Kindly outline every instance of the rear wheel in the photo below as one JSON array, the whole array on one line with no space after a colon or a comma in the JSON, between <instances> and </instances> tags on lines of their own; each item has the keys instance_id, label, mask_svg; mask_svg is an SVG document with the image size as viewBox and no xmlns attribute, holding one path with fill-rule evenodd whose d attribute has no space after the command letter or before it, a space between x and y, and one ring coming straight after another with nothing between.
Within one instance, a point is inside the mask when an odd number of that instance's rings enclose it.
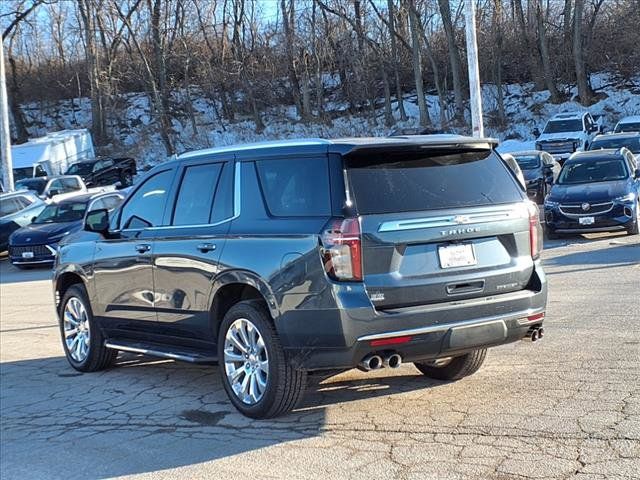
<instances>
[{"instance_id":1,"label":"rear wheel","mask_svg":"<svg viewBox=\"0 0 640 480\"><path fill-rule=\"evenodd\" d=\"M457 380L475 373L482 365L486 357L487 349L479 349L467 354L445 360L441 359L429 362L420 362L414 363L417 369L426 376L432 378L442 380Z\"/></svg>"},{"instance_id":2,"label":"rear wheel","mask_svg":"<svg viewBox=\"0 0 640 480\"><path fill-rule=\"evenodd\" d=\"M60 305L59 315L62 340L63 346L67 359L73 368L82 372L91 372L104 369L112 365L117 355L117 350L107 349L104 345L104 338L99 327L95 322L85 287L79 283L70 287L66 292Z\"/></svg>"},{"instance_id":3,"label":"rear wheel","mask_svg":"<svg viewBox=\"0 0 640 480\"><path fill-rule=\"evenodd\" d=\"M287 358L266 306L261 301L252 300L241 302L232 307L225 316L220 328L218 339L218 357L223 385L233 405L244 415L257 419L274 417L288 412L294 408L303 396L306 386L307 372L293 368Z\"/></svg>"},{"instance_id":4,"label":"rear wheel","mask_svg":"<svg viewBox=\"0 0 640 480\"><path fill-rule=\"evenodd\" d=\"M121 183L123 187L128 187L132 185L133 183L133 176L131 172L127 171L121 174Z\"/></svg>"}]
</instances>

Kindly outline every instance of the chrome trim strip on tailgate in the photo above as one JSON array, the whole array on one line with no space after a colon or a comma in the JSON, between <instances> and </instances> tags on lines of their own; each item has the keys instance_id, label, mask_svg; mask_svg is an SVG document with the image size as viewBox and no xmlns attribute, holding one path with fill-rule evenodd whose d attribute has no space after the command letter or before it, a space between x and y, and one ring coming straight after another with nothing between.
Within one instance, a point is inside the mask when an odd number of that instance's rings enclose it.
<instances>
[{"instance_id":1,"label":"chrome trim strip on tailgate","mask_svg":"<svg viewBox=\"0 0 640 480\"><path fill-rule=\"evenodd\" d=\"M358 338L357 342L363 342L402 336L410 336L449 330L452 328L463 328L481 325L486 325L496 323L503 323L510 320L516 320L526 318L539 312L535 309L531 309L513 314L501 316L496 316L457 322L433 325L411 329L394 331L377 334L366 335Z\"/></svg>"},{"instance_id":2,"label":"chrome trim strip on tailgate","mask_svg":"<svg viewBox=\"0 0 640 480\"><path fill-rule=\"evenodd\" d=\"M466 214L442 216L434 217L384 222L378 227L378 232L387 232L429 228L445 227L477 223L484 223L504 221L516 218L523 218L528 211L520 208L510 208L498 210L493 209L483 212L478 212Z\"/></svg>"}]
</instances>

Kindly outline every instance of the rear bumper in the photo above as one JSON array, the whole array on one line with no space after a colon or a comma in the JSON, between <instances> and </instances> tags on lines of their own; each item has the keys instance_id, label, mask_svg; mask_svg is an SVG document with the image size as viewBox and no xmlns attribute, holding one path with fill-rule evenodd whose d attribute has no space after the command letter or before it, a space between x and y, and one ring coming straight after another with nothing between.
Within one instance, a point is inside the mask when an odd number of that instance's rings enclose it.
<instances>
[{"instance_id":1,"label":"rear bumper","mask_svg":"<svg viewBox=\"0 0 640 480\"><path fill-rule=\"evenodd\" d=\"M340 287L336 293L340 304L344 305L343 309L297 310L289 312L278 319L277 327L292 362L300 368L311 370L353 368L367 355L373 353L382 354L399 353L406 362L431 359L461 354L475 349L495 346L519 340L524 337L531 326L541 324L543 320L528 321L528 317L545 311L547 298L546 281L539 262L536 262L536 284L533 289L475 299L385 311L377 311L371 305L358 307L354 295L368 297L353 284L348 292ZM380 341L396 337L411 337L405 343L380 346Z\"/></svg>"}]
</instances>

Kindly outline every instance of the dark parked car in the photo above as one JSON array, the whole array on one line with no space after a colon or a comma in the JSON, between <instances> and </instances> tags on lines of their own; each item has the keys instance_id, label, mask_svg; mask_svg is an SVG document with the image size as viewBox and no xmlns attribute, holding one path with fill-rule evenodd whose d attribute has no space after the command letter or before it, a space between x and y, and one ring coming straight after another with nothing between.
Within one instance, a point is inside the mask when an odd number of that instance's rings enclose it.
<instances>
[{"instance_id":1,"label":"dark parked car","mask_svg":"<svg viewBox=\"0 0 640 480\"><path fill-rule=\"evenodd\" d=\"M119 182L124 187L131 186L137 172L136 161L132 158L127 157L123 158L99 158L89 161L84 161L76 163L70 166L66 173L80 176L88 187L112 185Z\"/></svg>"},{"instance_id":2,"label":"dark parked car","mask_svg":"<svg viewBox=\"0 0 640 480\"><path fill-rule=\"evenodd\" d=\"M577 153L565 162L558 179L545 202L544 209L547 236L553 238L562 233L588 233L626 230L630 234L638 234L640 219L640 174L633 154L625 148L617 150L602 150Z\"/></svg>"},{"instance_id":3,"label":"dark parked car","mask_svg":"<svg viewBox=\"0 0 640 480\"><path fill-rule=\"evenodd\" d=\"M495 141L450 135L408 137L295 141L222 148L186 153L147 172L113 216L102 210L88 213L84 230L60 245L53 282L64 350L70 364L79 371L98 371L113 363L119 350L195 362L219 362L222 381L232 403L244 414L256 418L271 417L293 409L304 392L307 372L358 368L369 370L412 362L428 377L455 380L478 371L485 358L487 348L525 338L540 338L546 303L546 280L540 263L541 235L538 212L494 149Z\"/></svg>"},{"instance_id":4,"label":"dark parked car","mask_svg":"<svg viewBox=\"0 0 640 480\"><path fill-rule=\"evenodd\" d=\"M49 204L37 216L33 216L29 224L13 232L9 239L9 257L12 264L20 268L42 265L52 265L55 258L57 246L61 239L83 228L85 215L88 210L102 208L111 210L122 202L124 194L114 192L106 194L88 194L80 195Z\"/></svg>"},{"instance_id":5,"label":"dark parked car","mask_svg":"<svg viewBox=\"0 0 640 480\"><path fill-rule=\"evenodd\" d=\"M546 152L533 150L535 151L525 151L512 153L523 173L525 181L528 196L538 204L542 204L544 199L559 175L561 167L559 163L555 160L553 156Z\"/></svg>"},{"instance_id":6,"label":"dark parked car","mask_svg":"<svg viewBox=\"0 0 640 480\"><path fill-rule=\"evenodd\" d=\"M26 191L4 193L0 195L0 252L7 251L10 236L12 232L30 223L33 217L39 214L45 207L45 203L32 192Z\"/></svg>"},{"instance_id":7,"label":"dark parked car","mask_svg":"<svg viewBox=\"0 0 640 480\"><path fill-rule=\"evenodd\" d=\"M619 133L602 135L598 135L594 140L589 149L590 150L615 149L625 148L632 152L636 158L636 162L640 157L640 132L631 132L627 133Z\"/></svg>"}]
</instances>

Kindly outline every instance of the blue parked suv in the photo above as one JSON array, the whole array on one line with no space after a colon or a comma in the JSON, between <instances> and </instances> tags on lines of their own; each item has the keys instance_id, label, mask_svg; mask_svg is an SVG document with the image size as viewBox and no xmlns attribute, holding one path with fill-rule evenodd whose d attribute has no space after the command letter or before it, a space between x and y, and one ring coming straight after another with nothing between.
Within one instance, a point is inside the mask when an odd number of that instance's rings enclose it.
<instances>
[{"instance_id":1,"label":"blue parked suv","mask_svg":"<svg viewBox=\"0 0 640 480\"><path fill-rule=\"evenodd\" d=\"M93 372L111 366L120 350L198 363L218 362L222 383L234 407L252 418L272 417L293 409L304 393L307 372L343 370L358 367L367 371L411 362L427 377L453 381L476 372L484 361L487 348L523 339L536 340L541 337L548 290L540 259L541 233L537 207L528 200L522 186L496 153L494 141L449 135L294 141L220 148L186 153L147 172L115 213L102 209L87 213L84 230L61 241L53 281L63 349L72 368Z\"/></svg>"},{"instance_id":2,"label":"blue parked suv","mask_svg":"<svg viewBox=\"0 0 640 480\"><path fill-rule=\"evenodd\" d=\"M607 149L577 153L565 162L558 178L544 204L545 230L548 238L555 238L560 234L574 234L615 231L626 231L633 235L639 233L640 217L640 171L634 156L627 148L615 149Z\"/></svg>"}]
</instances>

